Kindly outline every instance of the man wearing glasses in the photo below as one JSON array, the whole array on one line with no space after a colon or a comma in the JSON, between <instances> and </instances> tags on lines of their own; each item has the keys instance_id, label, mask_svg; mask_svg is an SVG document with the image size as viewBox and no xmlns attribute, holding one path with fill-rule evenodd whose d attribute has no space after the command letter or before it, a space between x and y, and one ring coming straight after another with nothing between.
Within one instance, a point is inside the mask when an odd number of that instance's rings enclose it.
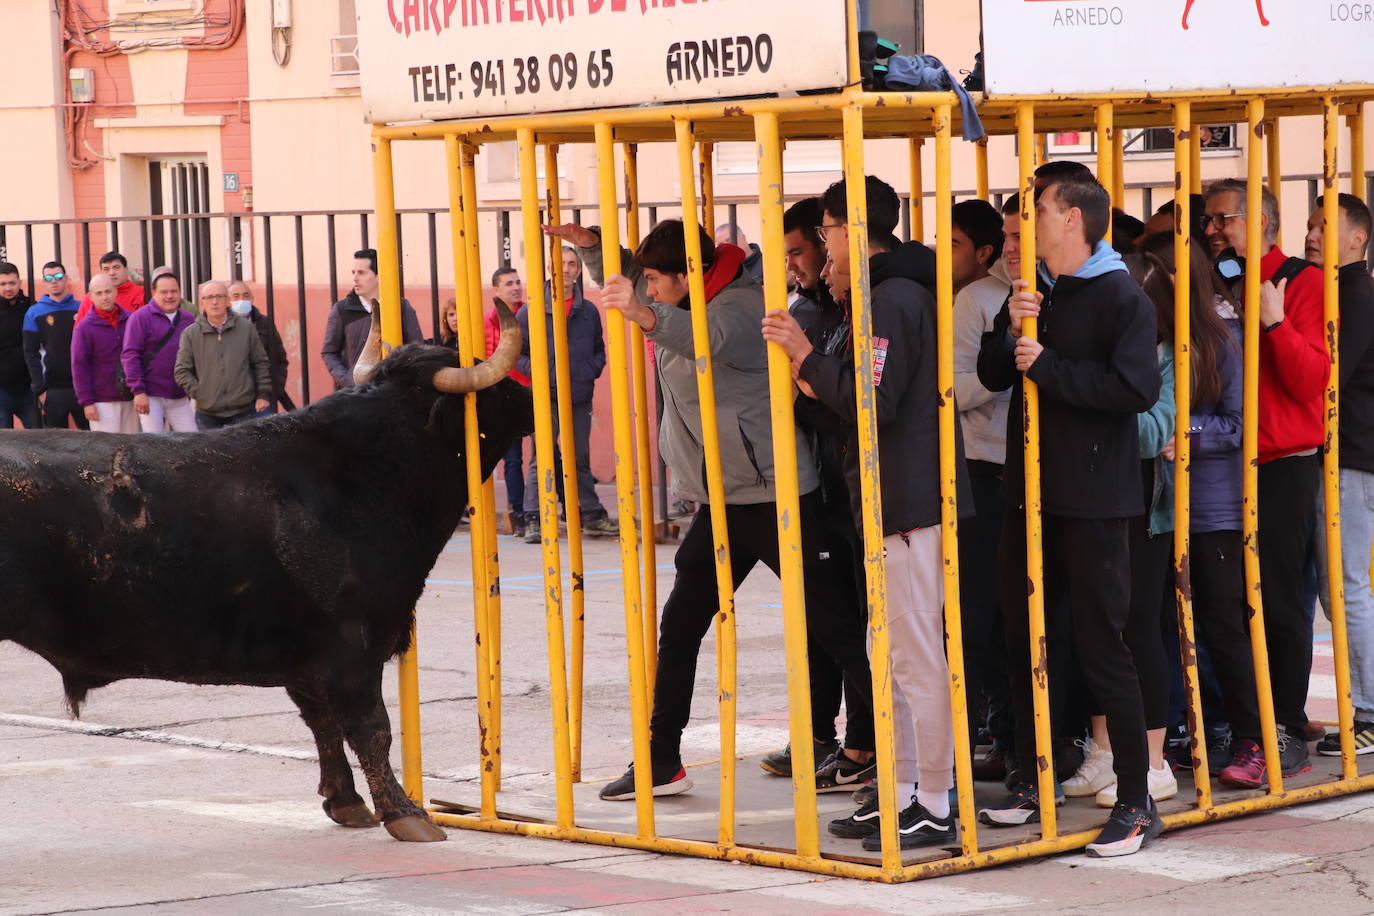
<instances>
[{"instance_id":1,"label":"man wearing glasses","mask_svg":"<svg viewBox=\"0 0 1374 916\"><path fill-rule=\"evenodd\" d=\"M257 331L248 319L230 312L226 285L220 281L211 281L202 285L198 299L200 310L198 318L180 337L174 369L174 380L195 402L195 421L200 430L216 429L249 420L269 406L272 392L272 381L266 350Z\"/></svg>"},{"instance_id":2,"label":"man wearing glasses","mask_svg":"<svg viewBox=\"0 0 1374 916\"><path fill-rule=\"evenodd\" d=\"M89 429L89 424L76 396L71 369L71 340L79 303L69 289L69 278L65 268L59 261L49 261L42 266L42 278L47 291L26 313L23 326L23 344L33 392L40 400L42 426L48 428L67 428L69 418L80 429Z\"/></svg>"},{"instance_id":3,"label":"man wearing glasses","mask_svg":"<svg viewBox=\"0 0 1374 916\"><path fill-rule=\"evenodd\" d=\"M1331 369L1323 338L1323 283L1321 271L1306 262L1288 258L1278 247L1279 215L1277 199L1267 187L1262 189L1261 242L1257 252L1246 249L1247 185L1229 178L1210 185L1204 200L1204 227L1211 252L1237 289L1244 308L1260 309L1258 446L1259 544L1263 604L1275 718L1281 728L1278 740L1281 773L1288 778L1311 769L1306 741L1322 736L1322 729L1310 725L1305 710L1312 659L1313 632L1310 603L1304 597L1304 569L1308 544L1314 534L1316 497L1320 471L1319 449L1323 443L1322 399ZM1265 783L1264 750L1251 739L1235 745L1233 761L1219 776L1224 783L1256 789ZM1260 302L1244 302L1244 258L1260 257Z\"/></svg>"}]
</instances>

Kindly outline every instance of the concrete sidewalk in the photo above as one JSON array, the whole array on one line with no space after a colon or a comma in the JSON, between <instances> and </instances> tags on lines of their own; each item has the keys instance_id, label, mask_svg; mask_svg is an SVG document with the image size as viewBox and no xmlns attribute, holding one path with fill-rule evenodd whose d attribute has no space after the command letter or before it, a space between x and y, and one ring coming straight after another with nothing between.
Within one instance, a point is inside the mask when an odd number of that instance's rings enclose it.
<instances>
[{"instance_id":1,"label":"concrete sidewalk","mask_svg":"<svg viewBox=\"0 0 1374 916\"><path fill-rule=\"evenodd\" d=\"M125 909L133 912L235 914L316 910L382 914L479 913L683 913L818 914L1098 911L1106 905L1120 912L1301 912L1319 906L1321 914L1374 913L1374 794L1344 799L1169 834L1143 854L1119 860L1090 860L1078 854L900 886L885 886L756 867L452 829L447 843L412 846L391 841L381 830L353 831L332 825L318 808L313 742L283 691L124 681L93 694L79 723L65 717L58 676L45 662L11 644L2 644L0 662L0 915ZM461 531L437 564L419 611L427 797L473 796L476 776L474 662L466 533ZM502 537L506 786L530 792L548 789L552 767L539 549ZM587 542L587 681L585 770L588 780L619 775L630 756L618 551L614 542ZM740 754L755 754L786 741L785 674L776 579L759 570L739 593ZM714 652L707 638L685 753L694 762L715 757ZM672 579L670 548L659 553L660 601ZM751 761L741 762L740 785L763 778ZM394 673L387 672L388 700L396 723ZM1325 691L1324 670L1317 671L1313 689Z\"/></svg>"}]
</instances>

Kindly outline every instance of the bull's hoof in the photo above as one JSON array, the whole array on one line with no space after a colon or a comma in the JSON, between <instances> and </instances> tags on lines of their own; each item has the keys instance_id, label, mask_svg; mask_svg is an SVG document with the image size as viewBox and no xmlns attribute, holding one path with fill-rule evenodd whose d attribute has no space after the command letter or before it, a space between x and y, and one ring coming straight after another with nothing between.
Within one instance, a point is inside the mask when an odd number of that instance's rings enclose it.
<instances>
[{"instance_id":1,"label":"bull's hoof","mask_svg":"<svg viewBox=\"0 0 1374 916\"><path fill-rule=\"evenodd\" d=\"M392 837L398 840L410 842L434 842L446 840L447 834L424 815L410 815L396 818L386 822L385 827Z\"/></svg>"},{"instance_id":2,"label":"bull's hoof","mask_svg":"<svg viewBox=\"0 0 1374 916\"><path fill-rule=\"evenodd\" d=\"M379 826L379 823L365 803L361 801L348 804L339 804L326 800L322 807L331 820L340 825L351 828L371 828Z\"/></svg>"}]
</instances>

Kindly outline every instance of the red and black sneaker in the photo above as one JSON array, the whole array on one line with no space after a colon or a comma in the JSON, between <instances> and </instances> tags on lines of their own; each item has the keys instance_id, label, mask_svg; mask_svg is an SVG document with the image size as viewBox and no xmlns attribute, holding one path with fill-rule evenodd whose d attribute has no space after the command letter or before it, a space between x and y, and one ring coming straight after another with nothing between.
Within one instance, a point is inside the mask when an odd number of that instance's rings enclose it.
<instances>
[{"instance_id":1,"label":"red and black sneaker","mask_svg":"<svg viewBox=\"0 0 1374 916\"><path fill-rule=\"evenodd\" d=\"M681 794L691 789L694 784L679 762L672 765L661 766L656 763L653 768L653 787L652 794L657 797ZM599 797L604 800L635 800L636 794L634 767L633 762L624 774L600 789Z\"/></svg>"},{"instance_id":2,"label":"red and black sneaker","mask_svg":"<svg viewBox=\"0 0 1374 916\"><path fill-rule=\"evenodd\" d=\"M1134 806L1119 802L1115 805L1106 824L1093 843L1087 844L1086 853L1092 857L1113 857L1133 854L1162 833L1164 826L1159 816L1153 799L1147 797L1145 807Z\"/></svg>"}]
</instances>

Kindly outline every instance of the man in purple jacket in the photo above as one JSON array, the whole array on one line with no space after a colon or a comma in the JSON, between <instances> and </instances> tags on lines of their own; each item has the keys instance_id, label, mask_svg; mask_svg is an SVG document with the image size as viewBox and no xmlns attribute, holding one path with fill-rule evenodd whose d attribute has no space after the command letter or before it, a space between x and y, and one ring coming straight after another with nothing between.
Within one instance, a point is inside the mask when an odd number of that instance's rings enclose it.
<instances>
[{"instance_id":1,"label":"man in purple jacket","mask_svg":"<svg viewBox=\"0 0 1374 916\"><path fill-rule=\"evenodd\" d=\"M137 434L139 423L132 402L123 399L117 385L117 373L119 369L125 329L129 316L116 302L116 288L111 278L104 273L95 275L89 285L89 298L93 306L87 317L78 322L73 332L71 351L73 381L77 399L94 431Z\"/></svg>"},{"instance_id":2,"label":"man in purple jacket","mask_svg":"<svg viewBox=\"0 0 1374 916\"><path fill-rule=\"evenodd\" d=\"M158 276L154 283L152 301L135 312L127 321L121 358L128 387L134 394L133 401L143 432L163 432L169 426L174 431L193 432L197 430L194 410L185 392L173 379L174 368L180 335L195 322L193 317L181 307L181 290L178 276L170 271Z\"/></svg>"}]
</instances>

